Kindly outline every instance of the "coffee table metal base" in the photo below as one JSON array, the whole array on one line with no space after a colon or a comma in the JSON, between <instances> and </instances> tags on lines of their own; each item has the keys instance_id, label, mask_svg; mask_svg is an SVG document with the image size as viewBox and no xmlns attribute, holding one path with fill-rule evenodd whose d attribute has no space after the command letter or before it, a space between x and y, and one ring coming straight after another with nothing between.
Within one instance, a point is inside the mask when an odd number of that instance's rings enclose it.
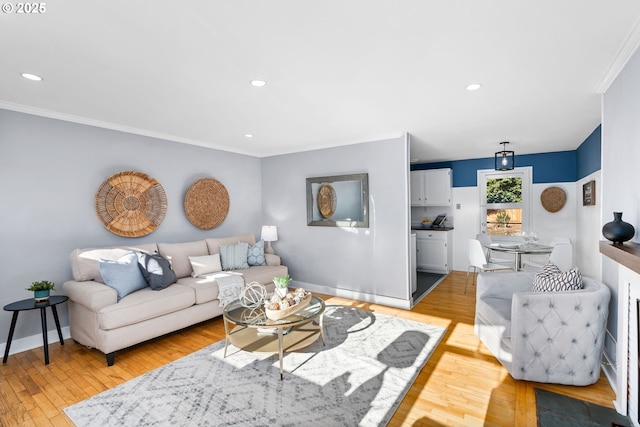
<instances>
[{"instance_id":1,"label":"coffee table metal base","mask_svg":"<svg viewBox=\"0 0 640 427\"><path fill-rule=\"evenodd\" d=\"M321 338L324 346L325 344L323 330L321 322L323 317L320 315L318 324L312 321L301 325L293 326L287 334L283 334L283 329L287 329L287 327L277 327L278 334L264 333L259 333L257 328L246 326L236 326L229 332L229 322L225 319L225 329L226 337L225 342L224 357L226 357L228 345L230 343L241 350L251 352L259 352L278 353L279 359L280 379L283 380L283 353L296 351L310 345Z\"/></svg>"}]
</instances>

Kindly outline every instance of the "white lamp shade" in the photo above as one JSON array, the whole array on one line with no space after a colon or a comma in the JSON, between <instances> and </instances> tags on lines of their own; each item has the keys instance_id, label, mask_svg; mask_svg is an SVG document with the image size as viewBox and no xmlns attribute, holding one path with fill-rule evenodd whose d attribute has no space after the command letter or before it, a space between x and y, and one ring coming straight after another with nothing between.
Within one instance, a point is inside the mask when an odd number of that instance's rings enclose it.
<instances>
[{"instance_id":1,"label":"white lamp shade","mask_svg":"<svg viewBox=\"0 0 640 427\"><path fill-rule=\"evenodd\" d=\"M261 238L262 240L267 242L276 241L278 240L277 231L277 227L275 226L264 226L262 227Z\"/></svg>"}]
</instances>

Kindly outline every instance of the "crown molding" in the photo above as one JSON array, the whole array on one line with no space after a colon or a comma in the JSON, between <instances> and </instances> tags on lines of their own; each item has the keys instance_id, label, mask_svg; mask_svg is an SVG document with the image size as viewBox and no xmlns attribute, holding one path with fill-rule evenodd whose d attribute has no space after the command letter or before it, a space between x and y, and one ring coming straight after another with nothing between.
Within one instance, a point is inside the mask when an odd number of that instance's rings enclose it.
<instances>
[{"instance_id":1,"label":"crown molding","mask_svg":"<svg viewBox=\"0 0 640 427\"><path fill-rule=\"evenodd\" d=\"M0 109L4 109L12 111L34 115L78 124L101 128L163 140L173 142L181 143L245 155L253 157L259 157L253 153L245 152L241 150L232 150L227 147L218 146L215 144L205 142L147 130L120 125L79 116L72 115L39 108L0 100Z\"/></svg>"},{"instance_id":2,"label":"crown molding","mask_svg":"<svg viewBox=\"0 0 640 427\"><path fill-rule=\"evenodd\" d=\"M613 60L594 89L595 93L604 94L623 69L640 45L640 17L635 23L624 41L618 50Z\"/></svg>"}]
</instances>

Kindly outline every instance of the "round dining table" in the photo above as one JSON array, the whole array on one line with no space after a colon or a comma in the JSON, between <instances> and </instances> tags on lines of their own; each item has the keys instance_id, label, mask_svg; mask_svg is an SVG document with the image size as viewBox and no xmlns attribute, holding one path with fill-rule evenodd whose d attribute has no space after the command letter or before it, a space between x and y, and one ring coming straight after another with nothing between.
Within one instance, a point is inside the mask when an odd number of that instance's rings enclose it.
<instances>
[{"instance_id":1,"label":"round dining table","mask_svg":"<svg viewBox=\"0 0 640 427\"><path fill-rule=\"evenodd\" d=\"M522 255L539 255L550 254L553 248L550 246L532 243L491 243L490 245L485 247L490 251L495 251L512 254L514 255L514 266L516 271L522 270Z\"/></svg>"}]
</instances>

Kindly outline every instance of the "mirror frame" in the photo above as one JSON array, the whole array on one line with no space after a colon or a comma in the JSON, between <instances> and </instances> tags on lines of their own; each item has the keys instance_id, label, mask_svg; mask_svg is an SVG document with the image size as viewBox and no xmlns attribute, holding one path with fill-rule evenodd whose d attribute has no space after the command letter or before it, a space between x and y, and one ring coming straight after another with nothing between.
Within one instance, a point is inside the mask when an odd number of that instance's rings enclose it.
<instances>
[{"instance_id":1,"label":"mirror frame","mask_svg":"<svg viewBox=\"0 0 640 427\"><path fill-rule=\"evenodd\" d=\"M358 228L369 228L369 201L368 178L368 173L361 173L359 174L354 174L320 177L306 178L307 214L307 226L313 226L343 227ZM356 221L349 219L332 218L314 219L313 214L314 199L312 189L312 184L329 184L343 181L358 181L360 184L360 197L362 208L361 216L362 220ZM336 194L337 201L340 201L340 194Z\"/></svg>"}]
</instances>

